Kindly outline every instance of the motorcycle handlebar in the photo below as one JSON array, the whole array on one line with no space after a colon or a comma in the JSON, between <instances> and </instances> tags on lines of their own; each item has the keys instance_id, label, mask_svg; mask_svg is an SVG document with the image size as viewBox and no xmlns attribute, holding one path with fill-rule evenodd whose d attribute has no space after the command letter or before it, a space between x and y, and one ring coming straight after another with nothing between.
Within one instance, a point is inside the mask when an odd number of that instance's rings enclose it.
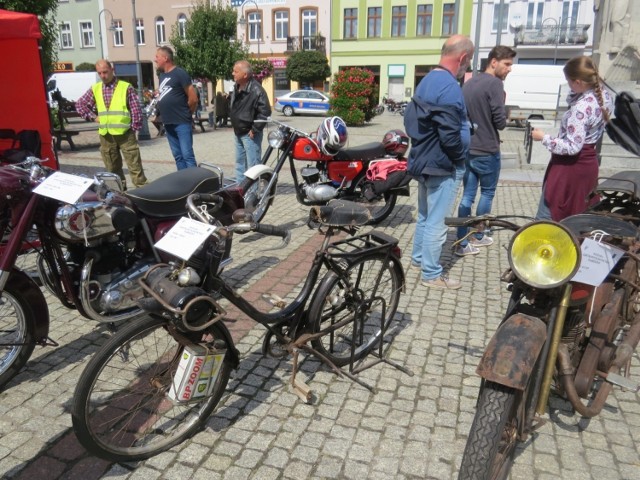
<instances>
[{"instance_id":1,"label":"motorcycle handlebar","mask_svg":"<svg viewBox=\"0 0 640 480\"><path fill-rule=\"evenodd\" d=\"M223 199L220 195L205 193L196 193L188 196L187 199L187 207L189 211L201 221L208 224L210 223L209 218L196 206L196 202L209 203L215 204L209 213L214 213L220 209L223 203Z\"/></svg>"},{"instance_id":2,"label":"motorcycle handlebar","mask_svg":"<svg viewBox=\"0 0 640 480\"><path fill-rule=\"evenodd\" d=\"M494 215L480 215L482 216L460 217L449 217L445 218L445 225L452 227L500 227L515 231L519 229L520 225L496 216ZM527 220L532 220L527 217L517 217L520 218L527 218Z\"/></svg>"}]
</instances>

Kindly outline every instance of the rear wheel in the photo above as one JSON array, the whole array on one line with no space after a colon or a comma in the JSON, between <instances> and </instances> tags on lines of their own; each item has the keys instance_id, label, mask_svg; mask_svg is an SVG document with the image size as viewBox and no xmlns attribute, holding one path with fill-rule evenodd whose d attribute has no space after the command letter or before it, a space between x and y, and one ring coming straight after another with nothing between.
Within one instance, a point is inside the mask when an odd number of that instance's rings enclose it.
<instances>
[{"instance_id":1,"label":"rear wheel","mask_svg":"<svg viewBox=\"0 0 640 480\"><path fill-rule=\"evenodd\" d=\"M294 115L294 111L292 107L290 106L284 106L282 111L285 116L289 117Z\"/></svg>"},{"instance_id":2,"label":"rear wheel","mask_svg":"<svg viewBox=\"0 0 640 480\"><path fill-rule=\"evenodd\" d=\"M348 200L365 204L370 210L372 218L368 223L368 224L372 225L380 223L390 215L394 208L397 201L397 193L387 192L382 195L375 196L371 201L365 196L366 180L363 178L355 188L356 196L352 197L344 197Z\"/></svg>"},{"instance_id":3,"label":"rear wheel","mask_svg":"<svg viewBox=\"0 0 640 480\"><path fill-rule=\"evenodd\" d=\"M35 347L36 316L32 309L20 290L9 280L0 296L0 389L6 384L25 366Z\"/></svg>"},{"instance_id":4,"label":"rear wheel","mask_svg":"<svg viewBox=\"0 0 640 480\"><path fill-rule=\"evenodd\" d=\"M356 260L347 270L348 283L333 271L327 273L314 296L309 309L309 316L313 333L329 328L330 332L311 343L314 348L339 367L350 363L352 348L355 361L365 356L382 341L382 330L388 328L397 308L402 286L402 274L397 265L383 254L379 253Z\"/></svg>"},{"instance_id":5,"label":"rear wheel","mask_svg":"<svg viewBox=\"0 0 640 480\"><path fill-rule=\"evenodd\" d=\"M72 409L72 418L74 430L82 445L91 453L114 462L128 462L146 459L168 449L186 439L201 429L217 405L227 385L231 369L230 363L225 359L222 364L210 395L189 403L172 400L168 395L184 350L185 339L195 343L204 343L223 352L224 336L215 324L203 334L183 333L177 338L170 333L170 322L164 318L143 317L131 323L111 337L95 354L83 372L76 387Z\"/></svg>"},{"instance_id":6,"label":"rear wheel","mask_svg":"<svg viewBox=\"0 0 640 480\"><path fill-rule=\"evenodd\" d=\"M244 207L245 211L252 213L254 222L259 222L263 219L272 203L275 195L276 185L274 185L269 195L270 198L261 207L259 204L266 192L267 187L272 177L272 173L263 173L257 179L252 179L245 177L240 186L243 192Z\"/></svg>"},{"instance_id":7,"label":"rear wheel","mask_svg":"<svg viewBox=\"0 0 640 480\"><path fill-rule=\"evenodd\" d=\"M500 480L508 477L512 464L517 443L518 425L518 409L522 396L514 389L492 382L486 381L481 390L476 413L467 441L458 478L460 480L472 479L483 480Z\"/></svg>"}]
</instances>

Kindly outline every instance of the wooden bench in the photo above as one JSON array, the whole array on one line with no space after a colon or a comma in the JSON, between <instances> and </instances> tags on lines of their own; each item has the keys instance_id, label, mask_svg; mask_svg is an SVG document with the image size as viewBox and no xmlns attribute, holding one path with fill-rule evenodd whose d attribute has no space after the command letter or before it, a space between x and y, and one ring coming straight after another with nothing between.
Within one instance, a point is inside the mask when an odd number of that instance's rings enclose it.
<instances>
[{"instance_id":1,"label":"wooden bench","mask_svg":"<svg viewBox=\"0 0 640 480\"><path fill-rule=\"evenodd\" d=\"M209 123L209 121L208 117L192 117L193 127L199 126L201 130L202 134L203 133L205 132L205 128L203 124L205 122Z\"/></svg>"},{"instance_id":2,"label":"wooden bench","mask_svg":"<svg viewBox=\"0 0 640 480\"><path fill-rule=\"evenodd\" d=\"M55 142L56 150L61 150L61 141L66 141L69 145L71 150L76 150L76 146L73 142L73 137L84 131L98 131L99 125L94 122L87 122L76 128L68 128L71 124L68 119L78 118L82 118L76 111L64 111L58 110L57 115L59 128L53 129L53 134L55 138Z\"/></svg>"},{"instance_id":3,"label":"wooden bench","mask_svg":"<svg viewBox=\"0 0 640 480\"><path fill-rule=\"evenodd\" d=\"M55 139L56 150L61 150L61 141L66 141L69 145L71 150L76 150L75 144L73 142L72 137L77 135L81 132L77 130L53 129L53 134L56 140Z\"/></svg>"}]
</instances>

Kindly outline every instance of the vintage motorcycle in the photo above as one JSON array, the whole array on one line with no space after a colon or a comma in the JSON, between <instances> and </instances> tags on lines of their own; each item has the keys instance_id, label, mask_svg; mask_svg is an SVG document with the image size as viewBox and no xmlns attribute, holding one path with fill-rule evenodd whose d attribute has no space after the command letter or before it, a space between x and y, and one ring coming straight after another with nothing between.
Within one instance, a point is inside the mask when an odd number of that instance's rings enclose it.
<instances>
[{"instance_id":1,"label":"vintage motorcycle","mask_svg":"<svg viewBox=\"0 0 640 480\"><path fill-rule=\"evenodd\" d=\"M372 212L371 224L377 224L386 218L392 211L399 195L408 196L410 178L406 173L406 153L409 143L409 137L400 130L392 130L386 133L382 142L374 142L350 148L344 148L347 142L347 127L338 116L324 119L315 135L310 135L291 126L273 119L266 120L278 126L268 134L269 146L262 157L262 163L247 170L240 186L245 193L246 209L252 212L254 220L258 222L263 219L274 199L278 177L285 163L289 162L297 199L305 206L324 205L332 199L342 199L367 204ZM274 151L278 151L276 165L270 168L267 163ZM377 177L375 172L381 170L389 173L384 180ZM294 161L306 162L298 174Z\"/></svg>"},{"instance_id":2,"label":"vintage motorcycle","mask_svg":"<svg viewBox=\"0 0 640 480\"><path fill-rule=\"evenodd\" d=\"M119 176L109 173L97 174L91 187L73 205L37 194L32 191L55 173L34 157L28 157L24 162L0 167L0 227L2 234L0 251L0 389L18 373L28 360L36 345L57 346L48 336L50 318L45 296L31 276L15 264L22 253L37 251L35 263L39 280L66 308L75 309L86 318L108 324L112 329L116 323L132 319L143 313L135 301L143 295L137 280L152 266L168 256L153 246L186 212L186 197L193 192L217 193L225 200L216 218L224 225L232 224L231 214L243 206L242 193L234 182L222 188L224 180L221 169L211 165L182 170L165 176L139 189L123 192ZM190 263L196 273L206 271L208 258L205 252L195 255ZM231 246L229 242L219 246L226 254L221 269L231 260L228 254Z\"/></svg>"},{"instance_id":3,"label":"vintage motorcycle","mask_svg":"<svg viewBox=\"0 0 640 480\"><path fill-rule=\"evenodd\" d=\"M591 194L600 199L585 213L569 217L560 222L535 221L520 228L503 217L488 216L446 219L449 226L470 226L480 231L490 226L515 230L508 249L510 267L501 277L511 293L507 310L500 325L487 346L477 369L482 380L474 419L463 456L458 479L504 479L508 477L517 443L522 442L543 423L549 397L552 392L567 400L578 415L589 418L599 415L614 385L637 392L640 386L628 377L632 358L640 339L640 236L640 172L627 171L603 180Z\"/></svg>"}]
</instances>

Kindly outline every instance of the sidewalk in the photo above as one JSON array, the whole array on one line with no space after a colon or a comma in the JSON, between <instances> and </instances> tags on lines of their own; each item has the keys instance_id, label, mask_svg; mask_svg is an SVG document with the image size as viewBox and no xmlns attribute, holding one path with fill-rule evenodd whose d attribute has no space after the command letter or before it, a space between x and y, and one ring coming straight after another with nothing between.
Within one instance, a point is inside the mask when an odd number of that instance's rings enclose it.
<instances>
[{"instance_id":1,"label":"sidewalk","mask_svg":"<svg viewBox=\"0 0 640 480\"><path fill-rule=\"evenodd\" d=\"M421 286L419 271L407 267L415 223L416 188L410 197L401 197L393 215L376 228L399 238L406 273L406 292L402 295L388 349L389 358L414 372L411 377L383 363L360 374L379 391L375 394L330 372L311 357L302 362L303 377L314 392L313 404L305 405L288 389L291 359L275 360L260 354L265 328L247 321L228 323L241 353L241 362L218 409L204 431L167 452L137 465L113 465L90 456L80 447L72 431L69 408L76 382L90 356L107 337L106 330L62 307L57 300L49 299L52 318L51 337L60 343L58 348L37 349L26 369L0 394L0 476L9 479L255 479L301 478L376 479L455 479L474 412L480 380L474 371L485 346L496 328L507 305L508 293L498 277L509 266L505 250L511 232L495 231L495 244L474 257L458 258L445 248L443 261L452 277L464 280L460 291L431 290ZM547 423L518 451L511 479L637 479L640 471L640 395L615 389L602 414L590 421L570 413L566 403L553 396ZM291 292L284 299L292 299L301 276L307 269L319 235L305 226L308 210L295 201L287 168L279 182L278 196L263 222L290 227L292 242L285 250L263 250L275 244L257 235L237 237L233 250L234 261L224 274L244 294L256 299L276 283L290 283ZM495 214L533 215L538 203L542 171L506 171L495 197ZM228 129L194 134L197 159L221 165L227 175L233 172L232 131ZM176 169L165 137L141 143L143 163L151 180ZM351 146L377 140L390 128L402 128L402 116L384 116L370 126L350 129ZM92 172L103 166L96 148L86 148L77 152L66 151L59 156L64 170ZM290 123L308 131L318 126L318 118L294 117ZM640 362L636 354L633 359L632 378L639 381Z\"/></svg>"}]
</instances>

